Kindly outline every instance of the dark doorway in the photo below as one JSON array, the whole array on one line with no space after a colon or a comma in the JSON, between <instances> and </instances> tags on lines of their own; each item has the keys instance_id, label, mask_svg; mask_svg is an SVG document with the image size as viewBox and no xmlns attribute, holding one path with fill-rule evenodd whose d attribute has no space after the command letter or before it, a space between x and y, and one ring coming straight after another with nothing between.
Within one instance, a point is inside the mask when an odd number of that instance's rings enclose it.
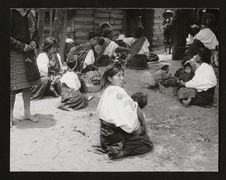
<instances>
[{"instance_id":1,"label":"dark doorway","mask_svg":"<svg viewBox=\"0 0 226 180\"><path fill-rule=\"evenodd\" d=\"M144 28L144 34L149 41L151 45L150 44L150 49L152 45L153 29L154 15L154 10L152 9L127 9L126 12L126 37L133 36L133 34L134 28L138 25L142 25Z\"/></svg>"}]
</instances>

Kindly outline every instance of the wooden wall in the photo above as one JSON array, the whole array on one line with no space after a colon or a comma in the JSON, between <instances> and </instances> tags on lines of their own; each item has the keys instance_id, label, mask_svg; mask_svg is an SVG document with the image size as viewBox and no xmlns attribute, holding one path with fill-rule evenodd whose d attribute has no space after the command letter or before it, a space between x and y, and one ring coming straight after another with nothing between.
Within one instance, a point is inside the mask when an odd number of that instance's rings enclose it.
<instances>
[{"instance_id":1,"label":"wooden wall","mask_svg":"<svg viewBox=\"0 0 226 180\"><path fill-rule=\"evenodd\" d=\"M100 23L108 21L113 27L114 31L121 31L125 28L123 22L124 14L123 10L119 9L101 9L95 8L97 9L74 9L70 10L69 15L69 19L67 29L67 34L72 36L75 39L76 43L82 43L87 41L89 32L94 31L92 30L97 30Z\"/></svg>"}]
</instances>

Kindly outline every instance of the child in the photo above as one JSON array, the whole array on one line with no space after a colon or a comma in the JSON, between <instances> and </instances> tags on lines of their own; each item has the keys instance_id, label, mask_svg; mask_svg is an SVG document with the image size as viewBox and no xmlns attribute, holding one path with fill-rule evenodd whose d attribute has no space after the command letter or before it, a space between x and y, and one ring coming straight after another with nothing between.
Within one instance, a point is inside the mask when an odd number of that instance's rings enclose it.
<instances>
[{"instance_id":1,"label":"child","mask_svg":"<svg viewBox=\"0 0 226 180\"><path fill-rule=\"evenodd\" d=\"M177 80L184 80L182 81L187 82L193 78L195 70L195 63L192 61L188 61L183 65L185 66L176 71L175 75L173 75L179 79Z\"/></svg>"},{"instance_id":2,"label":"child","mask_svg":"<svg viewBox=\"0 0 226 180\"><path fill-rule=\"evenodd\" d=\"M196 66L194 61L190 60L191 61L187 61L184 65L184 67L176 71L175 75L174 76L178 78L178 82L182 80L182 81L187 82L191 80L194 76L194 71L195 73ZM190 88L186 88L181 85L179 85L177 95L180 101L185 101L189 98L191 97L195 97L195 93L194 89Z\"/></svg>"},{"instance_id":3,"label":"child","mask_svg":"<svg viewBox=\"0 0 226 180\"><path fill-rule=\"evenodd\" d=\"M80 80L79 80L78 76L74 71L77 65L77 59L75 58L74 57L73 61L68 61L67 63L68 69L66 73L60 78L61 88L61 102L58 108L69 111L70 110L76 110L81 109L87 106L88 105L88 101L87 97L80 92L81 84Z\"/></svg>"},{"instance_id":4,"label":"child","mask_svg":"<svg viewBox=\"0 0 226 180\"><path fill-rule=\"evenodd\" d=\"M134 101L138 103L138 106L141 108L139 109L143 109L147 104L148 95L144 94L141 92L136 92L138 93L134 93L131 97Z\"/></svg>"}]
</instances>

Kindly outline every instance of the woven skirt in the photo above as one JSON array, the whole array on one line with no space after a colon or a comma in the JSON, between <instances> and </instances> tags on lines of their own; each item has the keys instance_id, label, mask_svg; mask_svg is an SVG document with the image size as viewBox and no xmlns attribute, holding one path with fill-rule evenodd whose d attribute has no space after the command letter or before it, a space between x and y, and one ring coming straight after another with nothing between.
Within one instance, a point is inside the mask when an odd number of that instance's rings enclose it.
<instances>
[{"instance_id":1,"label":"woven skirt","mask_svg":"<svg viewBox=\"0 0 226 180\"><path fill-rule=\"evenodd\" d=\"M19 52L13 51L11 51L10 54L10 91L18 92L23 89L31 87L35 82L29 82L27 78L26 73L24 62L24 54Z\"/></svg>"}]
</instances>

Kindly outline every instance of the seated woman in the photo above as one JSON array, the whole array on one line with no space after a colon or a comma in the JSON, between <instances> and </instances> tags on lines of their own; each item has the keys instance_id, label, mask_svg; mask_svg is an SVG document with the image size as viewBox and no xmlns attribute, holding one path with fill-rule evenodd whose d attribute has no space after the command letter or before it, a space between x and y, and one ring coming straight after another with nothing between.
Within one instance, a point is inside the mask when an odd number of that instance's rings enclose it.
<instances>
[{"instance_id":1,"label":"seated woman","mask_svg":"<svg viewBox=\"0 0 226 180\"><path fill-rule=\"evenodd\" d=\"M37 59L37 63L41 77L41 83L33 87L32 88L32 99L40 99L44 97L45 96L51 96L58 97L60 88L58 83L59 77L62 72L62 65L61 58L58 52L57 51L58 45L56 39L52 37L47 37L44 41L42 49L44 51L38 55Z\"/></svg>"},{"instance_id":2,"label":"seated woman","mask_svg":"<svg viewBox=\"0 0 226 180\"><path fill-rule=\"evenodd\" d=\"M142 26L139 26L135 28L135 37L124 38L123 41L130 46L131 54L128 56L127 61L128 62L127 64L129 68L138 69L143 69L147 68L147 64L149 55L149 48L150 44L147 38L143 36L143 32L144 30Z\"/></svg>"},{"instance_id":3,"label":"seated woman","mask_svg":"<svg viewBox=\"0 0 226 180\"><path fill-rule=\"evenodd\" d=\"M119 46L118 44L106 37L101 37L98 42L96 46L95 45L95 50L97 54L96 65L99 66L106 66L113 62L118 53L123 52L130 53L130 49L123 47Z\"/></svg>"},{"instance_id":4,"label":"seated woman","mask_svg":"<svg viewBox=\"0 0 226 180\"><path fill-rule=\"evenodd\" d=\"M124 82L124 71L119 63L115 63L108 66L104 72L103 77L104 85L105 89L102 95L97 108L97 115L100 120L100 127L101 129L100 134L100 138L101 146L105 151L110 159L122 158L123 157L137 155L146 153L152 150L153 145L149 138L147 134L146 128L146 124L145 119L141 110L138 106L137 102L134 102L132 98L129 96L123 88Z\"/></svg>"},{"instance_id":5,"label":"seated woman","mask_svg":"<svg viewBox=\"0 0 226 180\"><path fill-rule=\"evenodd\" d=\"M178 82L183 86L185 86L185 88L181 88L178 92L178 96L181 100L184 106L195 105L204 106L208 106L212 104L213 103L214 89L217 84L217 79L213 68L210 64L211 51L207 48L202 48L200 50L195 58L195 61L198 65L195 71L195 75L194 76L190 81L186 82L185 82L181 80ZM188 91L188 87L190 89L189 92L188 97L187 95L186 97L184 92Z\"/></svg>"},{"instance_id":6,"label":"seated woman","mask_svg":"<svg viewBox=\"0 0 226 180\"><path fill-rule=\"evenodd\" d=\"M68 60L66 61L72 61L73 57L74 59L75 54L78 60L78 64L75 69L75 71L80 72L84 72L88 70L92 67L95 69L94 65L93 67L95 61L94 48L94 47L97 43L99 37L99 33L95 32L90 32L89 34L89 38L88 42L74 46L67 50L69 51L65 53L68 55L66 55Z\"/></svg>"},{"instance_id":7,"label":"seated woman","mask_svg":"<svg viewBox=\"0 0 226 180\"><path fill-rule=\"evenodd\" d=\"M215 18L213 14L206 13L202 18L202 25L201 29L194 37L193 42L189 47L185 54L185 57L183 63L190 59L195 55L196 55L201 48L205 47L212 51L213 50L219 45L219 43L216 36L212 30L210 30L214 27Z\"/></svg>"},{"instance_id":8,"label":"seated woman","mask_svg":"<svg viewBox=\"0 0 226 180\"><path fill-rule=\"evenodd\" d=\"M61 102L59 106L57 107L60 109L69 111L70 110L76 110L81 109L87 106L88 105L88 101L87 97L80 92L81 84L77 74L74 71L77 65L77 60L75 55L75 59L71 61L67 61L67 65L68 69L66 73L60 78L61 88Z\"/></svg>"}]
</instances>

